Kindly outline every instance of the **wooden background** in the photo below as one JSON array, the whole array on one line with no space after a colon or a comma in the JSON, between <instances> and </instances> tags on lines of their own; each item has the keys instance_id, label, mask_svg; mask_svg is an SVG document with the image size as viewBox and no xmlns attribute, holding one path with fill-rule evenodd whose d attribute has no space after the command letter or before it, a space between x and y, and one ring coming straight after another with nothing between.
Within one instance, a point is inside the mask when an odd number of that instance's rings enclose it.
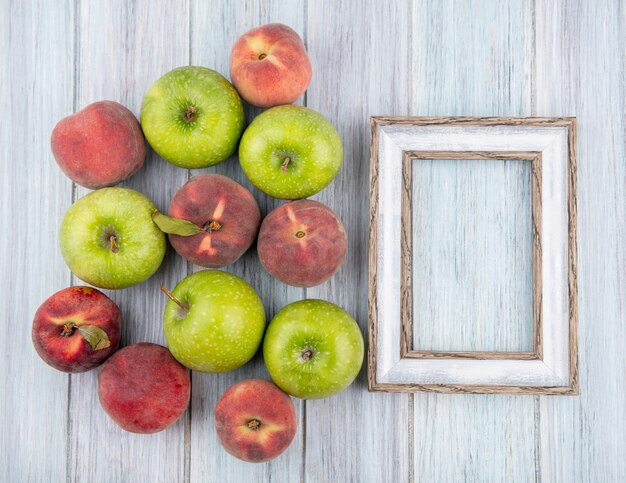
<instances>
[{"instance_id":1,"label":"wooden background","mask_svg":"<svg viewBox=\"0 0 626 483\"><path fill-rule=\"evenodd\" d=\"M626 188L625 110L626 2L615 0L432 0L383 2L376 0L236 1L36 1L0 0L0 190L3 224L0 234L0 480L10 482L157 482L326 481L330 482L479 481L611 482L626 480ZM300 425L296 440L284 456L268 464L250 466L227 455L217 443L212 422L213 405L224 389L237 380L265 374L260 357L237 372L221 375L193 373L192 404L182 420L166 431L149 437L124 433L103 414L96 397L96 371L71 377L50 369L37 357L30 343L31 320L38 305L53 292L78 281L69 273L58 250L57 229L66 209L87 191L72 186L54 163L49 147L50 130L60 118L100 98L120 101L138 114L143 95L154 80L173 67L190 64L209 66L226 75L231 44L248 28L272 21L285 22L304 35L314 70L312 84L301 102L327 116L337 126L345 146L344 166L335 181L315 198L329 204L342 217L350 238L349 256L340 272L329 283L307 290L290 288L266 276L252 252L228 269L249 281L263 296L269 317L285 304L308 296L328 299L349 310L365 331L367 320L367 253L368 121L370 115L577 116L579 129L579 323L581 392L578 397L404 395L367 393L365 373L343 394L323 401L297 402ZM124 313L124 344L142 341L164 342L160 321L165 300L158 290L160 282L171 287L195 268L170 252L158 273L143 285L112 294ZM192 175L150 154L144 169L123 185L145 192L164 210L175 191ZM468 329L459 344L511 346L523 342L514 330L495 341ZM248 185L235 158L213 169ZM254 191L264 213L279 203ZM502 268L505 261L485 264L482 277Z\"/></svg>"}]
</instances>

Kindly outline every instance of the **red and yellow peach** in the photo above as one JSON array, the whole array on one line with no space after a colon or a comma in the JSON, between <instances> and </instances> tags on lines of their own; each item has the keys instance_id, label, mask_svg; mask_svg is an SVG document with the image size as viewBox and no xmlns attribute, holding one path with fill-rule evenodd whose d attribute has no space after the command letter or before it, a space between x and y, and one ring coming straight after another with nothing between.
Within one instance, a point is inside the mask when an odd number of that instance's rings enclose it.
<instances>
[{"instance_id":1,"label":"red and yellow peach","mask_svg":"<svg viewBox=\"0 0 626 483\"><path fill-rule=\"evenodd\" d=\"M111 101L100 101L89 105L80 111L61 120L52 131L51 140L52 153L63 172L77 184L90 189L96 189L115 185L128 178L141 168L146 156L146 144L140 124L132 112L119 103Z\"/></svg>"},{"instance_id":2,"label":"red and yellow peach","mask_svg":"<svg viewBox=\"0 0 626 483\"><path fill-rule=\"evenodd\" d=\"M302 40L296 32L286 25L275 23L261 26L248 31L237 40L231 51L230 68L231 80L242 98L252 105L265 108L285 104L290 104L300 97L308 87L312 74L311 66Z\"/></svg>"},{"instance_id":3,"label":"red and yellow peach","mask_svg":"<svg viewBox=\"0 0 626 483\"><path fill-rule=\"evenodd\" d=\"M190 179L173 197L169 210L170 216L187 220L203 228L202 232L192 236L169 235L170 243L180 255L198 265L209 268L219 268L234 262L242 256L255 241L260 222L260 210L253 196L247 189L228 177L216 174L201 174Z\"/></svg>"},{"instance_id":4,"label":"red and yellow peach","mask_svg":"<svg viewBox=\"0 0 626 483\"><path fill-rule=\"evenodd\" d=\"M214 415L217 435L222 445L228 453L244 461L257 463L271 460L285 451L292 442L297 430L297 421L295 407L290 397L271 382L260 379L248 379L240 382L230 387L222 396L216 406Z\"/></svg>"},{"instance_id":5,"label":"red and yellow peach","mask_svg":"<svg viewBox=\"0 0 626 483\"><path fill-rule=\"evenodd\" d=\"M52 295L40 306L35 315L32 327L32 339L34 347L42 359L51 366L61 371L72 373L84 372L101 364L117 349L121 336L121 313L119 307L103 293L93 288L84 286L73 286L62 290Z\"/></svg>"},{"instance_id":6,"label":"red and yellow peach","mask_svg":"<svg viewBox=\"0 0 626 483\"><path fill-rule=\"evenodd\" d=\"M123 429L130 432L145 434L158 432L175 423L185 411L189 403L191 386L188 372L171 354L167 348L153 343L141 343L125 347L117 352L98 370L98 396L104 411Z\"/></svg>"},{"instance_id":7,"label":"red and yellow peach","mask_svg":"<svg viewBox=\"0 0 626 483\"><path fill-rule=\"evenodd\" d=\"M342 223L335 213L324 204L311 200L299 200L281 205L266 216L260 228L257 246L259 258L264 268L277 279L294 286L307 287L318 285L329 279L338 269L345 259L347 247L347 236Z\"/></svg>"}]
</instances>

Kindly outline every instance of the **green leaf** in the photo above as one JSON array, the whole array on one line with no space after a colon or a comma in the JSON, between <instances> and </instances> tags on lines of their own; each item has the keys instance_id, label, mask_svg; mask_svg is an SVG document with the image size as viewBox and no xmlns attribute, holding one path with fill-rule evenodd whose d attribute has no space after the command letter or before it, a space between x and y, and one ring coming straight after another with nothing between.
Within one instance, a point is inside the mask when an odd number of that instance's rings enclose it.
<instances>
[{"instance_id":1,"label":"green leaf","mask_svg":"<svg viewBox=\"0 0 626 483\"><path fill-rule=\"evenodd\" d=\"M204 230L202 228L187 220L171 217L163 214L156 210L153 213L152 217L156 225L165 233L183 236L193 236Z\"/></svg>"},{"instance_id":2,"label":"green leaf","mask_svg":"<svg viewBox=\"0 0 626 483\"><path fill-rule=\"evenodd\" d=\"M94 325L82 325L77 328L86 341L90 343L90 344L94 350L99 350L107 348L111 346L108 336L104 330Z\"/></svg>"}]
</instances>

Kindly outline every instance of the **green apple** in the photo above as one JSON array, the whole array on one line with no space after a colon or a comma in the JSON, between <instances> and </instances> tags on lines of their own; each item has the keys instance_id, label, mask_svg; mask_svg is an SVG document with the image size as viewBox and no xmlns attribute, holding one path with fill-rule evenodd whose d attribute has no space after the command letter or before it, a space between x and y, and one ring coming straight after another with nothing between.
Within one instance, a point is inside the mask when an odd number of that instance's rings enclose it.
<instances>
[{"instance_id":1,"label":"green apple","mask_svg":"<svg viewBox=\"0 0 626 483\"><path fill-rule=\"evenodd\" d=\"M243 134L239 148L239 157L242 169L251 182L260 190L273 197L284 199L296 199L305 198L319 192L332 181L339 171L343 157L343 149L340 137L333 125L322 115L310 109L294 105L285 105L272 108L257 116Z\"/></svg>"},{"instance_id":2,"label":"green apple","mask_svg":"<svg viewBox=\"0 0 626 483\"><path fill-rule=\"evenodd\" d=\"M141 112L141 125L146 138L158 155L175 165L189 169L209 167L219 163L229 157L235 150L244 127L244 113L241 100L235 88L220 74L210 69L196 66L186 66L177 68L165 74L152 85L144 97Z\"/></svg>"},{"instance_id":3,"label":"green apple","mask_svg":"<svg viewBox=\"0 0 626 483\"><path fill-rule=\"evenodd\" d=\"M124 188L109 187L92 192L75 202L66 213L60 227L60 244L63 257L72 272L80 279L99 288L112 289L120 289L143 282L156 272L162 262L166 249L166 241L165 236L152 220L152 215L156 208L150 199L135 190Z\"/></svg>"},{"instance_id":4,"label":"green apple","mask_svg":"<svg viewBox=\"0 0 626 483\"><path fill-rule=\"evenodd\" d=\"M209 372L224 372L238 368L251 359L258 349L262 340L266 322L264 309L261 300L253 288L242 279L229 273L216 270L201 270L180 281L171 294L163 286L162 289L170 299L166 305L164 313L164 333L170 351L181 364L193 370Z\"/></svg>"},{"instance_id":5,"label":"green apple","mask_svg":"<svg viewBox=\"0 0 626 483\"><path fill-rule=\"evenodd\" d=\"M362 365L364 354L364 341L359 327L355 321L346 311L331 303L321 300L303 300L288 305L278 312L269 324L265 337L263 347L264 360L271 378L282 389L293 396L305 399L325 398L340 392L350 385L356 377Z\"/></svg>"}]
</instances>

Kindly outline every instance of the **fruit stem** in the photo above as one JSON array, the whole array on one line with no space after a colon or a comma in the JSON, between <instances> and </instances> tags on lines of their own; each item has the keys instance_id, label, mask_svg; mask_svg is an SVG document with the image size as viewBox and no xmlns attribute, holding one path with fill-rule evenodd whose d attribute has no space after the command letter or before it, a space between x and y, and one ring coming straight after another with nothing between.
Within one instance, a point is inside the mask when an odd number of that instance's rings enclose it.
<instances>
[{"instance_id":1,"label":"fruit stem","mask_svg":"<svg viewBox=\"0 0 626 483\"><path fill-rule=\"evenodd\" d=\"M189 309L188 305L182 302L174 296L173 295L164 285L160 285L160 288L163 293L171 300L175 303L186 313Z\"/></svg>"},{"instance_id":2,"label":"fruit stem","mask_svg":"<svg viewBox=\"0 0 626 483\"><path fill-rule=\"evenodd\" d=\"M196 107L192 105L187 107L183 115L184 122L185 121L189 123L194 122L197 118L197 109Z\"/></svg>"},{"instance_id":3,"label":"fruit stem","mask_svg":"<svg viewBox=\"0 0 626 483\"><path fill-rule=\"evenodd\" d=\"M308 348L301 352L301 356L302 360L306 362L313 358L314 354L314 353L313 349Z\"/></svg>"},{"instance_id":4,"label":"fruit stem","mask_svg":"<svg viewBox=\"0 0 626 483\"><path fill-rule=\"evenodd\" d=\"M211 220L204 225L204 230L210 233L213 231L218 231L220 230L222 226L220 222L216 220Z\"/></svg>"},{"instance_id":5,"label":"fruit stem","mask_svg":"<svg viewBox=\"0 0 626 483\"><path fill-rule=\"evenodd\" d=\"M247 424L248 428L254 431L259 431L261 425L261 421L255 418L252 419L247 422Z\"/></svg>"},{"instance_id":6,"label":"fruit stem","mask_svg":"<svg viewBox=\"0 0 626 483\"><path fill-rule=\"evenodd\" d=\"M109 239L110 241L111 251L114 253L118 253L119 250L117 245L116 243L116 239L115 235L111 235Z\"/></svg>"},{"instance_id":7,"label":"fruit stem","mask_svg":"<svg viewBox=\"0 0 626 483\"><path fill-rule=\"evenodd\" d=\"M258 60L262 60L266 58L268 54L262 53L258 56Z\"/></svg>"},{"instance_id":8,"label":"fruit stem","mask_svg":"<svg viewBox=\"0 0 626 483\"><path fill-rule=\"evenodd\" d=\"M69 322L65 324L64 323L61 334L63 337L67 337L71 336L74 332L76 325L74 322Z\"/></svg>"},{"instance_id":9,"label":"fruit stem","mask_svg":"<svg viewBox=\"0 0 626 483\"><path fill-rule=\"evenodd\" d=\"M288 165L290 164L291 160L291 158L290 157L286 157L283 162L281 166L281 169L285 174L288 170Z\"/></svg>"},{"instance_id":10,"label":"fruit stem","mask_svg":"<svg viewBox=\"0 0 626 483\"><path fill-rule=\"evenodd\" d=\"M305 236L305 232L301 231L297 231L295 234L296 237L299 238L303 238Z\"/></svg>"}]
</instances>

